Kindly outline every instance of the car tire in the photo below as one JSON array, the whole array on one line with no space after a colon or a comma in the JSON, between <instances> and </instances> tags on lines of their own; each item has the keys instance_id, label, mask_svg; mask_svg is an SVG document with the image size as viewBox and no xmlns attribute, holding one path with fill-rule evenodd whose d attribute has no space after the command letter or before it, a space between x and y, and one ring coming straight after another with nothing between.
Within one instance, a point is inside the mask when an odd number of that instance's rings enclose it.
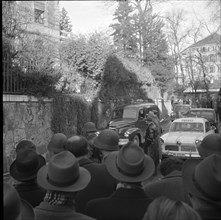
<instances>
[{"instance_id":1,"label":"car tire","mask_svg":"<svg viewBox=\"0 0 221 220\"><path fill-rule=\"evenodd\" d=\"M136 135L134 136L132 141L138 145L139 147L140 145L140 140L138 135Z\"/></svg>"}]
</instances>

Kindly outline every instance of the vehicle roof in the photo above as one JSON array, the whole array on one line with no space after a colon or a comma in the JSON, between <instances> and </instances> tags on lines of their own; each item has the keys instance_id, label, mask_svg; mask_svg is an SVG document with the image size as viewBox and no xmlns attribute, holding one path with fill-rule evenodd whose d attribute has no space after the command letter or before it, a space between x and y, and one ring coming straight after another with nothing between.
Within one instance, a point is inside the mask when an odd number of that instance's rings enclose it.
<instances>
[{"instance_id":1,"label":"vehicle roof","mask_svg":"<svg viewBox=\"0 0 221 220\"><path fill-rule=\"evenodd\" d=\"M207 120L207 119L199 117L185 117L187 118L182 118L176 119L172 122L174 123L175 122L204 122L204 123L209 120Z\"/></svg>"},{"instance_id":2,"label":"vehicle roof","mask_svg":"<svg viewBox=\"0 0 221 220\"><path fill-rule=\"evenodd\" d=\"M196 111L200 110L205 111L216 111L214 109L210 108L191 108L191 110L196 110Z\"/></svg>"},{"instance_id":3,"label":"vehicle roof","mask_svg":"<svg viewBox=\"0 0 221 220\"><path fill-rule=\"evenodd\" d=\"M158 106L154 103L140 103L138 104L132 104L125 106L128 107L137 107L135 108L141 107L145 107L154 106Z\"/></svg>"}]
</instances>

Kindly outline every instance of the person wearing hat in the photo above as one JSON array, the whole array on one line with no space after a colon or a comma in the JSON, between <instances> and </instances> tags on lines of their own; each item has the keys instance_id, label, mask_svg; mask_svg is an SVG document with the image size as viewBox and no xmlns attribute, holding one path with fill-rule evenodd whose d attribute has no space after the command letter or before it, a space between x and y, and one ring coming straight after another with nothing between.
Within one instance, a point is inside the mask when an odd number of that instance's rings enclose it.
<instances>
[{"instance_id":1,"label":"person wearing hat","mask_svg":"<svg viewBox=\"0 0 221 220\"><path fill-rule=\"evenodd\" d=\"M10 174L17 182L14 186L15 188L18 192L21 198L25 200L30 203L33 207L37 206L43 199L46 193L46 190L42 188L38 185L36 180L38 171L46 162L43 156L37 154L35 150L29 149L24 149L20 151L19 150L15 161L11 164L10 169Z\"/></svg>"},{"instance_id":2,"label":"person wearing hat","mask_svg":"<svg viewBox=\"0 0 221 220\"><path fill-rule=\"evenodd\" d=\"M85 137L76 135L73 136L67 140L66 150L69 150L77 159L79 163L79 165L83 167L89 171L91 175L91 180L87 186L82 190L78 192L75 198L76 207L76 211L83 213L85 213L85 211L86 203L90 200L97 198L106 197L110 195L115 191L117 182L116 181L108 172L104 164L97 163L91 160L89 157L88 142Z\"/></svg>"},{"instance_id":3,"label":"person wearing hat","mask_svg":"<svg viewBox=\"0 0 221 220\"><path fill-rule=\"evenodd\" d=\"M83 133L83 134L88 141L89 147L89 153L90 159L94 161L99 163L100 161L100 151L94 147L93 143L93 139L97 136L98 136L99 133L96 128L95 123L91 122L87 122L84 124Z\"/></svg>"},{"instance_id":4,"label":"person wearing hat","mask_svg":"<svg viewBox=\"0 0 221 220\"><path fill-rule=\"evenodd\" d=\"M183 184L182 173L183 160L180 159L174 156L170 156L170 157L163 159L159 165L159 170L162 176L161 178L155 181L153 181L149 182L144 185L144 189L147 196L152 198L156 198L160 196L166 196L171 199L174 200L179 200L185 202L189 202L188 198L185 193Z\"/></svg>"},{"instance_id":5,"label":"person wearing hat","mask_svg":"<svg viewBox=\"0 0 221 220\"><path fill-rule=\"evenodd\" d=\"M91 177L89 171L84 168L79 166L78 160L76 158L71 152L67 151L63 151L51 157L50 161L39 170L37 176L37 180L39 185L47 190L46 194L43 201L38 206L34 208L34 211L36 216L36 220L75 220L73 219L82 220L93 220L93 218L87 216L81 213L75 212L74 200L77 193L82 190L87 186L90 181Z\"/></svg>"},{"instance_id":6,"label":"person wearing hat","mask_svg":"<svg viewBox=\"0 0 221 220\"><path fill-rule=\"evenodd\" d=\"M31 141L26 139L22 139L24 140L19 141L17 145L15 146L15 150L16 156L17 158L17 154L21 151L28 149L33 150L36 152L36 145ZM9 180L7 182L12 185L15 185L19 182L17 181L13 178L10 176Z\"/></svg>"},{"instance_id":7,"label":"person wearing hat","mask_svg":"<svg viewBox=\"0 0 221 220\"><path fill-rule=\"evenodd\" d=\"M5 182L4 181L3 188L3 207L4 205L3 211L4 215L3 220L33 220L35 219L35 215L32 207L29 203L22 199L20 197L18 193L13 186Z\"/></svg>"},{"instance_id":8,"label":"person wearing hat","mask_svg":"<svg viewBox=\"0 0 221 220\"><path fill-rule=\"evenodd\" d=\"M214 133L206 136L202 141L202 142L197 145L197 148L199 153L202 159L212 154L216 154L221 156L221 135L216 133Z\"/></svg>"},{"instance_id":9,"label":"person wearing hat","mask_svg":"<svg viewBox=\"0 0 221 220\"><path fill-rule=\"evenodd\" d=\"M110 153L114 151L119 151L119 137L117 133L113 130L109 129L105 129L99 133L98 136L93 139L93 143L94 147L100 151L100 162Z\"/></svg>"},{"instance_id":10,"label":"person wearing hat","mask_svg":"<svg viewBox=\"0 0 221 220\"><path fill-rule=\"evenodd\" d=\"M67 136L62 133L55 133L52 137L47 147L47 151L48 151L46 155L46 161L48 162L50 158L54 155L63 151L64 151L66 142L67 142Z\"/></svg>"},{"instance_id":11,"label":"person wearing hat","mask_svg":"<svg viewBox=\"0 0 221 220\"><path fill-rule=\"evenodd\" d=\"M203 159L200 163L196 163L194 160L189 161L189 163L184 163L182 172L184 185L187 190L192 206L201 216L203 220L217 219L221 219L221 155L213 154Z\"/></svg>"},{"instance_id":12,"label":"person wearing hat","mask_svg":"<svg viewBox=\"0 0 221 220\"><path fill-rule=\"evenodd\" d=\"M106 166L108 171L115 179L119 181L116 190L113 194L108 197L104 198L95 199L88 202L86 208L86 214L99 220L112 220L116 219L127 220L135 220L139 219L141 220L148 206L152 201L152 199L146 196L144 191L142 187L142 182L152 176L155 168L152 158L145 154L142 148L141 148L133 142L130 141L125 145L118 151L110 153L104 160Z\"/></svg>"}]
</instances>

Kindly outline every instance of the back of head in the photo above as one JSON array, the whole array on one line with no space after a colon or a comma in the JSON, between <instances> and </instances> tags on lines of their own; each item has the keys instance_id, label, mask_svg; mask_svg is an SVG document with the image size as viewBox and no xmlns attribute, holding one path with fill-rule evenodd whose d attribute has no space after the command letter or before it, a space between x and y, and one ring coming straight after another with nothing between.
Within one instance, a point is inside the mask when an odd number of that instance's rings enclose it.
<instances>
[{"instance_id":1,"label":"back of head","mask_svg":"<svg viewBox=\"0 0 221 220\"><path fill-rule=\"evenodd\" d=\"M67 140L66 134L65 136L63 133L57 133L53 135L47 147L48 151L50 151L54 153L58 153L64 151Z\"/></svg>"},{"instance_id":2,"label":"back of head","mask_svg":"<svg viewBox=\"0 0 221 220\"><path fill-rule=\"evenodd\" d=\"M201 218L199 214L191 207L185 203L180 201L175 201L163 196L160 196L153 200L150 205L149 205L145 214L142 220L168 220L166 219L173 220L201 220Z\"/></svg>"},{"instance_id":3,"label":"back of head","mask_svg":"<svg viewBox=\"0 0 221 220\"><path fill-rule=\"evenodd\" d=\"M207 135L197 147L199 153L202 158L206 157L212 154L216 154L221 156L221 134L213 133L215 134L211 134Z\"/></svg>"},{"instance_id":4,"label":"back of head","mask_svg":"<svg viewBox=\"0 0 221 220\"><path fill-rule=\"evenodd\" d=\"M84 156L82 155L87 155L88 153L88 143L85 137L76 135L75 135L71 137L67 140L66 146L65 144L65 149L69 151L74 155L76 156L74 157Z\"/></svg>"},{"instance_id":5,"label":"back of head","mask_svg":"<svg viewBox=\"0 0 221 220\"><path fill-rule=\"evenodd\" d=\"M94 138L93 142L94 146L95 147L101 150L110 151L118 151L119 149L119 144L118 146L119 141L119 137L117 133L114 131L110 129L106 129L102 131L101 131L98 136Z\"/></svg>"},{"instance_id":6,"label":"back of head","mask_svg":"<svg viewBox=\"0 0 221 220\"><path fill-rule=\"evenodd\" d=\"M182 171L183 162L182 160L178 158L173 156L169 156L169 157L162 160L159 166L159 170L162 175L165 176L172 172L176 170L178 171Z\"/></svg>"},{"instance_id":7,"label":"back of head","mask_svg":"<svg viewBox=\"0 0 221 220\"><path fill-rule=\"evenodd\" d=\"M19 154L17 153L23 150L30 149L36 151L36 147L34 143L32 141L28 140L21 140L16 146L15 151L16 149L16 154Z\"/></svg>"},{"instance_id":8,"label":"back of head","mask_svg":"<svg viewBox=\"0 0 221 220\"><path fill-rule=\"evenodd\" d=\"M97 130L95 124L96 123L90 122L86 122L84 125L84 129L83 129L85 133L97 132Z\"/></svg>"}]
</instances>

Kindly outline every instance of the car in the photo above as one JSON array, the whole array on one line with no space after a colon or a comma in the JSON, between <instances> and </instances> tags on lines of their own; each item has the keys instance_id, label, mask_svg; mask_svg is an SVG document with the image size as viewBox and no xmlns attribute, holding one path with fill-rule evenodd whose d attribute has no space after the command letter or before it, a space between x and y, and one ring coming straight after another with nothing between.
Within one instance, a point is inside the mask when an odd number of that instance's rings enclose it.
<instances>
[{"instance_id":1,"label":"car","mask_svg":"<svg viewBox=\"0 0 221 220\"><path fill-rule=\"evenodd\" d=\"M197 149L197 144L198 144L202 141L204 137L212 133L215 133L208 120L204 118L193 117L185 118L175 119L171 124L168 132L162 135L160 139L161 143L162 154L163 158L170 156L170 155L178 157L185 159L185 158L194 157L200 157L200 156Z\"/></svg>"},{"instance_id":2,"label":"car","mask_svg":"<svg viewBox=\"0 0 221 220\"><path fill-rule=\"evenodd\" d=\"M219 121L216 114L215 110L211 108L191 108L190 111L187 116L188 118L188 115L205 118L206 119L210 122L211 126L213 126L215 130L215 133L219 133L218 127Z\"/></svg>"},{"instance_id":3,"label":"car","mask_svg":"<svg viewBox=\"0 0 221 220\"><path fill-rule=\"evenodd\" d=\"M170 115L171 122L172 121L173 121L178 118L184 117L186 113L187 114L190 111L191 105L187 104L175 104L173 108L173 110Z\"/></svg>"},{"instance_id":4,"label":"car","mask_svg":"<svg viewBox=\"0 0 221 220\"><path fill-rule=\"evenodd\" d=\"M148 102L149 103L146 102L142 103L137 103L126 105L118 106L113 110L111 120L109 123L108 128L114 130L118 133L119 137L119 146L120 146L124 145L130 141L136 142L138 146L142 146L142 145L145 141L145 137L147 126L148 128L148 123L147 114L151 111L153 111L160 119L161 115L161 114L160 110L156 104Z\"/></svg>"}]
</instances>

